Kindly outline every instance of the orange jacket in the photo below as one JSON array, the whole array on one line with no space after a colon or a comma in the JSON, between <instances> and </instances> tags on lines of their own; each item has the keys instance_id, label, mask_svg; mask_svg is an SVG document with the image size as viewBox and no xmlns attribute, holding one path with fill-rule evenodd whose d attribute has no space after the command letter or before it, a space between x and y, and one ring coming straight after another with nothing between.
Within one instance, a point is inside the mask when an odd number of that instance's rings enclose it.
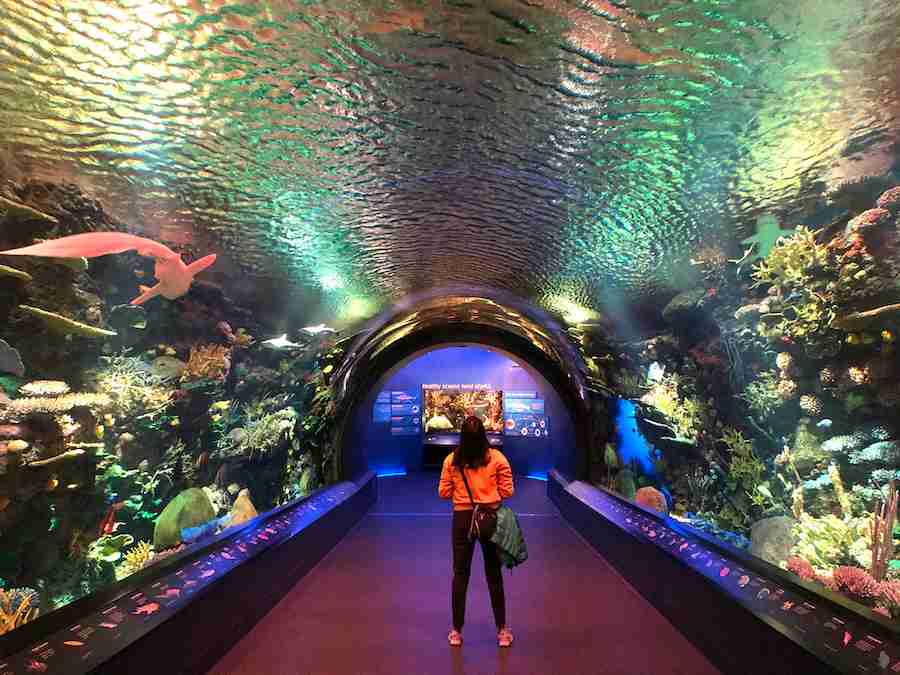
<instances>
[{"instance_id":1,"label":"orange jacket","mask_svg":"<svg viewBox=\"0 0 900 675\"><path fill-rule=\"evenodd\" d=\"M493 449L489 449L488 464L477 468L465 468L466 476L476 504L482 504L492 506L498 505L502 499L510 497L514 491L512 472L507 459L500 451ZM446 499L452 498L454 510L471 510L473 507L458 467L453 466L453 452L444 459L438 491L440 497Z\"/></svg>"}]
</instances>

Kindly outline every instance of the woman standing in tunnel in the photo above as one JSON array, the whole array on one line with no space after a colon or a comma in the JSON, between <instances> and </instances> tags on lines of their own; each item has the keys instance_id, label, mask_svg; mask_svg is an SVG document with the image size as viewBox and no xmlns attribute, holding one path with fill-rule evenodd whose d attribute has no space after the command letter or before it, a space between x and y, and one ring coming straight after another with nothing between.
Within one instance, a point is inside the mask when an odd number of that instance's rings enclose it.
<instances>
[{"instance_id":1,"label":"woman standing in tunnel","mask_svg":"<svg viewBox=\"0 0 900 675\"><path fill-rule=\"evenodd\" d=\"M490 447L482 421L477 417L469 416L462 425L460 445L444 459L438 492L441 498L453 500L452 534L453 563L452 602L453 629L447 638L452 646L461 646L467 590L476 538L480 541L493 611L498 633L498 644L502 647L510 647L513 637L506 625L506 610L500 559L497 547L491 540L496 523L496 511L502 499L512 496L514 489L511 469L507 459L502 453Z\"/></svg>"}]
</instances>

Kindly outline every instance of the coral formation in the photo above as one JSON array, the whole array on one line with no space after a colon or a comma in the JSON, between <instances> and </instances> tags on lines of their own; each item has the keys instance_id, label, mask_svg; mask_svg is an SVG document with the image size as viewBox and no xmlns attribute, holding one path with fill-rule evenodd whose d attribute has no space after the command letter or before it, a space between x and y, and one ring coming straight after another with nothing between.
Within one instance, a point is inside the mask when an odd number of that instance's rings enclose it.
<instances>
[{"instance_id":1,"label":"coral formation","mask_svg":"<svg viewBox=\"0 0 900 675\"><path fill-rule=\"evenodd\" d=\"M190 351L190 355L181 377L182 381L193 381L206 379L217 380L223 380L230 370L231 349L225 346L213 344L193 346Z\"/></svg>"},{"instance_id":2,"label":"coral formation","mask_svg":"<svg viewBox=\"0 0 900 675\"><path fill-rule=\"evenodd\" d=\"M97 339L116 336L117 332L104 329L86 324L50 311L27 305L20 305L18 309L42 319L50 330L65 335L76 335L81 337Z\"/></svg>"},{"instance_id":3,"label":"coral formation","mask_svg":"<svg viewBox=\"0 0 900 675\"><path fill-rule=\"evenodd\" d=\"M633 499L638 504L646 508L651 509L664 514L668 514L668 507L666 499L660 491L652 487L643 487L637 490Z\"/></svg>"},{"instance_id":4,"label":"coral formation","mask_svg":"<svg viewBox=\"0 0 900 675\"><path fill-rule=\"evenodd\" d=\"M0 636L36 618L39 613L38 596L34 590L25 588L12 589L7 591L0 587Z\"/></svg>"}]
</instances>

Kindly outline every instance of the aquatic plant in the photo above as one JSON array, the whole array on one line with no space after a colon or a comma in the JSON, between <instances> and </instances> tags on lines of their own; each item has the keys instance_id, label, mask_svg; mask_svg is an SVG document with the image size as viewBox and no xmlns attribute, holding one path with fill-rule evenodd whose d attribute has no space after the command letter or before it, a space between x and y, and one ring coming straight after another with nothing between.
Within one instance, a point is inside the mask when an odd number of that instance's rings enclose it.
<instances>
[{"instance_id":1,"label":"aquatic plant","mask_svg":"<svg viewBox=\"0 0 900 675\"><path fill-rule=\"evenodd\" d=\"M81 337L97 339L118 336L117 332L89 325L47 310L27 305L19 305L18 309L41 319L51 331L67 336L74 335Z\"/></svg>"},{"instance_id":2,"label":"aquatic plant","mask_svg":"<svg viewBox=\"0 0 900 675\"><path fill-rule=\"evenodd\" d=\"M0 636L21 626L37 617L39 613L38 596L36 591L26 588L18 588L7 590L0 588Z\"/></svg>"},{"instance_id":3,"label":"aquatic plant","mask_svg":"<svg viewBox=\"0 0 900 675\"><path fill-rule=\"evenodd\" d=\"M231 360L231 348L227 346L211 344L193 346L190 351L189 358L181 378L183 382L195 381L204 379L217 380L224 380L230 370Z\"/></svg>"},{"instance_id":4,"label":"aquatic plant","mask_svg":"<svg viewBox=\"0 0 900 675\"><path fill-rule=\"evenodd\" d=\"M772 416L783 402L779 390L779 380L775 373L771 371L761 372L757 379L746 386L743 392L739 397L746 402L752 414L761 422Z\"/></svg>"},{"instance_id":5,"label":"aquatic plant","mask_svg":"<svg viewBox=\"0 0 900 675\"><path fill-rule=\"evenodd\" d=\"M835 463L831 463L828 468L828 476L830 480L843 516L844 518L848 518L852 517L852 509L849 497L846 492L842 478L838 467Z\"/></svg>"},{"instance_id":6,"label":"aquatic plant","mask_svg":"<svg viewBox=\"0 0 900 675\"><path fill-rule=\"evenodd\" d=\"M148 561L152 558L153 552L152 546L149 542L143 541L139 541L136 545L125 551L121 562L116 569L116 575L117 579L121 579L142 569Z\"/></svg>"},{"instance_id":7,"label":"aquatic plant","mask_svg":"<svg viewBox=\"0 0 900 675\"><path fill-rule=\"evenodd\" d=\"M68 393L72 390L66 382L51 380L37 380L21 385L18 390L18 393L23 396L34 397L57 397Z\"/></svg>"}]
</instances>

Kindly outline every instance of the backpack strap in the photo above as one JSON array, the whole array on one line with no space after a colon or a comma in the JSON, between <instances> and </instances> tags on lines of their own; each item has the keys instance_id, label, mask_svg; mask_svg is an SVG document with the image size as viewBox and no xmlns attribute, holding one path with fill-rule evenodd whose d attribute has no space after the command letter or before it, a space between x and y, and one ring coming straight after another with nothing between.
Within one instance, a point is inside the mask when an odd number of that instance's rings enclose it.
<instances>
[{"instance_id":1,"label":"backpack strap","mask_svg":"<svg viewBox=\"0 0 900 675\"><path fill-rule=\"evenodd\" d=\"M480 536L479 528L477 518L479 506L475 502L467 480L464 465L461 464L459 468L471 503L473 507L473 512L468 535L470 539Z\"/></svg>"}]
</instances>

